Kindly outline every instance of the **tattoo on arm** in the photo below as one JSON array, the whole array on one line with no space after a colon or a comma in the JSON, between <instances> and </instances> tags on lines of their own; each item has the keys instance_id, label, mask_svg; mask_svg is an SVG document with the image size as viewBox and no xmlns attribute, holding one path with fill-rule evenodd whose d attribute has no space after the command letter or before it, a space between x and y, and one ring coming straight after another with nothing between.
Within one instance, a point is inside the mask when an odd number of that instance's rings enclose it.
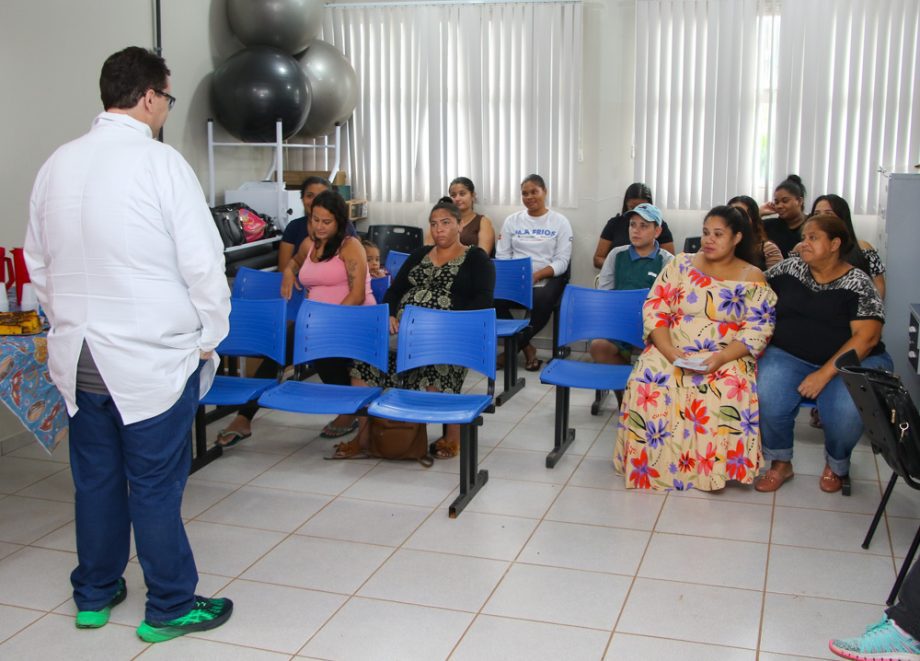
<instances>
[{"instance_id":1,"label":"tattoo on arm","mask_svg":"<svg viewBox=\"0 0 920 661\"><path fill-rule=\"evenodd\" d=\"M353 288L358 267L358 261L351 259L347 259L349 260L345 260L345 264L349 291L351 291Z\"/></svg>"}]
</instances>

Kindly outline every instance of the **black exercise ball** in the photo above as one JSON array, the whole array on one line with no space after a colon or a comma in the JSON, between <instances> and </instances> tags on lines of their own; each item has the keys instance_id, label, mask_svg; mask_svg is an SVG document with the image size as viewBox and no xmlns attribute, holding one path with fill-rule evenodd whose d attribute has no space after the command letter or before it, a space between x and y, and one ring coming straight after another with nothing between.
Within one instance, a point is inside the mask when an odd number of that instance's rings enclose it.
<instances>
[{"instance_id":1,"label":"black exercise ball","mask_svg":"<svg viewBox=\"0 0 920 661\"><path fill-rule=\"evenodd\" d=\"M275 124L277 119L281 119L284 139L294 135L305 123L310 107L310 90L306 75L295 59L282 51L271 47L257 46L244 49L231 57L214 71L211 82L211 102L216 120L231 134L245 142L272 142L276 139Z\"/></svg>"}]
</instances>

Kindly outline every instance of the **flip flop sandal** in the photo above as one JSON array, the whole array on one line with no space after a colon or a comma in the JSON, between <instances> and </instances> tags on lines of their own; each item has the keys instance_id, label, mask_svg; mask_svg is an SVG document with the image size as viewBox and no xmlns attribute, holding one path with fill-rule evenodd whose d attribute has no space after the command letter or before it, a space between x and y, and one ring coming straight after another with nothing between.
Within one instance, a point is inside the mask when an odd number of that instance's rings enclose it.
<instances>
[{"instance_id":1,"label":"flip flop sandal","mask_svg":"<svg viewBox=\"0 0 920 661\"><path fill-rule=\"evenodd\" d=\"M339 443L335 445L331 454L324 456L325 460L340 460L363 459L372 458L367 453L360 445L358 439L354 439L350 441Z\"/></svg>"},{"instance_id":2,"label":"flip flop sandal","mask_svg":"<svg viewBox=\"0 0 920 661\"><path fill-rule=\"evenodd\" d=\"M342 437L358 429L359 425L359 421L355 418L350 426L337 426L330 424L326 425L320 434L320 437L329 439Z\"/></svg>"},{"instance_id":3,"label":"flip flop sandal","mask_svg":"<svg viewBox=\"0 0 920 661\"><path fill-rule=\"evenodd\" d=\"M244 433L234 430L224 429L219 432L216 439L216 444L224 448L231 447L244 440L251 437L252 433Z\"/></svg>"},{"instance_id":4,"label":"flip flop sandal","mask_svg":"<svg viewBox=\"0 0 920 661\"><path fill-rule=\"evenodd\" d=\"M543 364L543 360L536 357L526 363L524 367L525 370L531 372L536 372L540 370Z\"/></svg>"},{"instance_id":5,"label":"flip flop sandal","mask_svg":"<svg viewBox=\"0 0 920 661\"><path fill-rule=\"evenodd\" d=\"M437 459L450 459L456 457L459 453L459 442L455 444L448 442L444 438L440 438L429 445L429 451L431 455Z\"/></svg>"}]
</instances>

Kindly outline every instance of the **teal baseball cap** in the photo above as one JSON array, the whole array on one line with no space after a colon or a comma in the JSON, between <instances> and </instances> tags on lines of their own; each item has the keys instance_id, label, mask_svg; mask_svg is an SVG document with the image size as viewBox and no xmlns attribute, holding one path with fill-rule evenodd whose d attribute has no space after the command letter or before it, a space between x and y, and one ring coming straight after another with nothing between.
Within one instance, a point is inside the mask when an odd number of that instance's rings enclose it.
<instances>
[{"instance_id":1,"label":"teal baseball cap","mask_svg":"<svg viewBox=\"0 0 920 661\"><path fill-rule=\"evenodd\" d=\"M650 203L642 203L626 213L624 217L628 219L631 214L639 214L645 221L652 222L660 226L663 222L663 218L660 209L656 206Z\"/></svg>"}]
</instances>

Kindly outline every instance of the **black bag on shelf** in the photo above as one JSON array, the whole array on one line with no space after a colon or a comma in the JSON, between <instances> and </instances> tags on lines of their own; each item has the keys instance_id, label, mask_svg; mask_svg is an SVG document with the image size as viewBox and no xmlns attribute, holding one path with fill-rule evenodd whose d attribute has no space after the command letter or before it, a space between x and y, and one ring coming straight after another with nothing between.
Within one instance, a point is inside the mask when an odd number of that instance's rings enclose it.
<instances>
[{"instance_id":1,"label":"black bag on shelf","mask_svg":"<svg viewBox=\"0 0 920 661\"><path fill-rule=\"evenodd\" d=\"M212 215L225 248L236 246L274 236L278 233L277 229L270 218L264 215L256 213L253 209L244 203L231 203L211 208Z\"/></svg>"}]
</instances>

